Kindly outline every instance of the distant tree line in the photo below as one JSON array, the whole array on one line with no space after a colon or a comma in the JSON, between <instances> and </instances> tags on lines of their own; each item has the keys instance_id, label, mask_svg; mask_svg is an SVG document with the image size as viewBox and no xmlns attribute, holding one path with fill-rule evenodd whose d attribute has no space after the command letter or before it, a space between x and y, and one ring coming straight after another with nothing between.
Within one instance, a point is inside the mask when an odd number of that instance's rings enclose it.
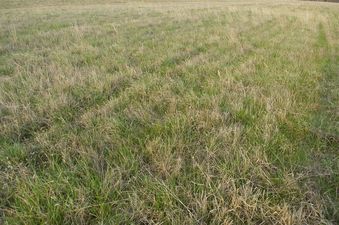
<instances>
[{"instance_id":1,"label":"distant tree line","mask_svg":"<svg viewBox=\"0 0 339 225\"><path fill-rule=\"evenodd\" d=\"M329 2L335 2L339 3L339 0L307 0L310 1L316 1Z\"/></svg>"}]
</instances>

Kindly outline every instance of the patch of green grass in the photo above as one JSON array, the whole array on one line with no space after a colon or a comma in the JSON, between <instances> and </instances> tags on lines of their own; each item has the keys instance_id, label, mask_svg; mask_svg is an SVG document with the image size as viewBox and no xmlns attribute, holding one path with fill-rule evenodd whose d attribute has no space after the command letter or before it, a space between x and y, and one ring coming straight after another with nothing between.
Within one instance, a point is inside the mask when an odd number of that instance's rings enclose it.
<instances>
[{"instance_id":1,"label":"patch of green grass","mask_svg":"<svg viewBox=\"0 0 339 225\"><path fill-rule=\"evenodd\" d=\"M1 4L0 71L0 184L0 223L11 224L332 224L338 223L338 115L338 88L339 8L335 5L295 1L183 2L117 2L108 0L94 1L12 1L0 0Z\"/></svg>"}]
</instances>

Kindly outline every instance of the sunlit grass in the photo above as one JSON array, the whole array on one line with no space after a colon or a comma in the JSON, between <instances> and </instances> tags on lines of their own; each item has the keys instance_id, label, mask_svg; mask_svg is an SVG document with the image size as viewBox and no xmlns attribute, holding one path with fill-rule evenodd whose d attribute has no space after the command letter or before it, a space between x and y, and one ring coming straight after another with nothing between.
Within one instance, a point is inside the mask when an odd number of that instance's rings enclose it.
<instances>
[{"instance_id":1,"label":"sunlit grass","mask_svg":"<svg viewBox=\"0 0 339 225\"><path fill-rule=\"evenodd\" d=\"M338 124L339 86L339 4L289 1L164 2L115 2L107 0L97 2L63 1L0 1L0 224L241 224L334 224L338 222L338 161L339 138Z\"/></svg>"}]
</instances>

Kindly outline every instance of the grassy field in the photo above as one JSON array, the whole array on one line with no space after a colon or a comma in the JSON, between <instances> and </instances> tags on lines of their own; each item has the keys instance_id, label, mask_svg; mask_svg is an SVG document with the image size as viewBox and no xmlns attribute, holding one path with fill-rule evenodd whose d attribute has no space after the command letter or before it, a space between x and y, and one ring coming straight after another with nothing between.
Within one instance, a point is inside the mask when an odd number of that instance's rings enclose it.
<instances>
[{"instance_id":1,"label":"grassy field","mask_svg":"<svg viewBox=\"0 0 339 225\"><path fill-rule=\"evenodd\" d=\"M267 1L179 2L150 2L71 0L0 0L0 224L297 224L339 224L339 4L319 2L291 1Z\"/></svg>"}]
</instances>

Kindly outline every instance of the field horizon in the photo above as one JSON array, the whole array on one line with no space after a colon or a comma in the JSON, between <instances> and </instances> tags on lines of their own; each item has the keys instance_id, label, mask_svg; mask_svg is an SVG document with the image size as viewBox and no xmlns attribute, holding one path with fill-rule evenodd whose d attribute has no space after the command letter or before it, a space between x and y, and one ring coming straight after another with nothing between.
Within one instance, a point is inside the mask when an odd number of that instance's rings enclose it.
<instances>
[{"instance_id":1,"label":"field horizon","mask_svg":"<svg viewBox=\"0 0 339 225\"><path fill-rule=\"evenodd\" d=\"M230 224L333 225L339 222L339 3L284 0L199 1L31 0L0 0L0 224Z\"/></svg>"}]
</instances>

